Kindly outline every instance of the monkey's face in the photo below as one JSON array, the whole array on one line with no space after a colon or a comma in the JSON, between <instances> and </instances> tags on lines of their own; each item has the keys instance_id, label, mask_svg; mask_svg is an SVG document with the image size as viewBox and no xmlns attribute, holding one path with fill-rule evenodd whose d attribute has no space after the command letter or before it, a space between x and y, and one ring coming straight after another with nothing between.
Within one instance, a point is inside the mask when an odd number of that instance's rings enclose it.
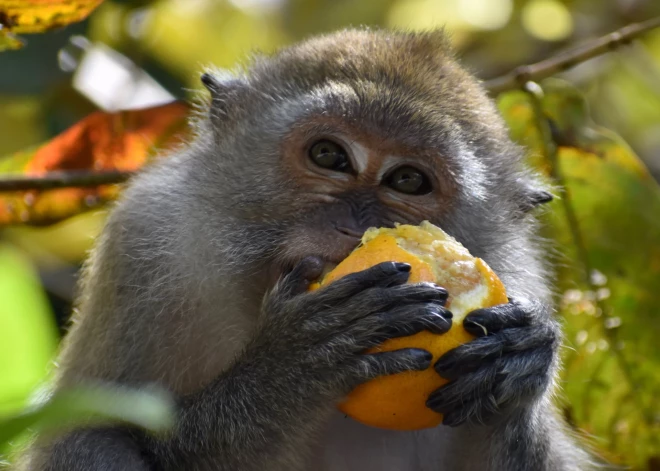
<instances>
[{"instance_id":1,"label":"monkey's face","mask_svg":"<svg viewBox=\"0 0 660 471\"><path fill-rule=\"evenodd\" d=\"M357 245L364 231L370 227L393 227L394 223L406 223L417 224L425 219L437 221L449 212L456 189L456 184L451 177L451 169L436 148L422 146L389 137L380 129L347 118L315 115L298 122L282 141L280 158L283 172L290 177L287 182L291 204L296 212L285 235L280 256L286 260L295 260L311 254L319 255L330 262L338 263Z\"/></svg>"},{"instance_id":2,"label":"monkey's face","mask_svg":"<svg viewBox=\"0 0 660 471\"><path fill-rule=\"evenodd\" d=\"M497 135L488 134L475 123L462 123L456 112L457 104L402 81L397 87L383 83L364 81L352 84L330 80L290 100L286 105L264 113L262 119L279 124L263 135L250 154L260 167L270 169L271 173L254 175L262 181L261 188L270 187L263 195L277 195L260 199L257 208L281 229L272 241L277 266L287 267L308 255L317 255L332 263L338 263L356 247L364 231L370 227L391 227L396 223L418 224L424 220L429 220L455 236L475 253L482 253L481 247L492 245L487 239L500 231L492 222L492 217L502 217L501 205L511 205L512 199L501 189L506 187L498 176L496 166L483 156L491 152L494 159L500 150L494 145L486 146L482 142L498 142ZM505 211L505 219L513 216Z\"/></svg>"},{"instance_id":3,"label":"monkey's face","mask_svg":"<svg viewBox=\"0 0 660 471\"><path fill-rule=\"evenodd\" d=\"M426 218L460 240L474 255L488 258L487 253L506 243L506 238L515 232L530 197L531 175L522 168L519 150L509 141L506 129L493 104L474 79L452 59L441 34L374 33L351 31L316 39L254 63L245 77L224 82L205 79L215 98L211 110L220 149L215 153L226 156L219 165L227 190L222 196L232 216L259 237L243 232L242 245L252 244L248 252L265 254L275 266L286 267L309 255L318 255L330 262L339 262L357 245L364 230L372 226L393 226L395 222L417 224Z\"/></svg>"}]
</instances>

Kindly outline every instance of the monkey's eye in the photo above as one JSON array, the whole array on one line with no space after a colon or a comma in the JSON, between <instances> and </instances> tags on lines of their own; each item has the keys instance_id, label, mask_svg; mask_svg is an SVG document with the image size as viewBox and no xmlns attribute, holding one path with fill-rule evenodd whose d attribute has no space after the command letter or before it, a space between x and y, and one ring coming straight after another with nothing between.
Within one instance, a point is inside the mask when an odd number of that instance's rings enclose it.
<instances>
[{"instance_id":1,"label":"monkey's eye","mask_svg":"<svg viewBox=\"0 0 660 471\"><path fill-rule=\"evenodd\" d=\"M327 140L320 140L312 145L308 153L311 160L317 165L323 168L338 171L347 171L350 167L349 159L347 154L343 147L333 141Z\"/></svg>"},{"instance_id":2,"label":"monkey's eye","mask_svg":"<svg viewBox=\"0 0 660 471\"><path fill-rule=\"evenodd\" d=\"M404 166L396 169L386 177L385 182L388 186L397 191L403 193L415 195L420 195L429 193L432 189L429 179L420 171L413 167L408 166Z\"/></svg>"}]
</instances>

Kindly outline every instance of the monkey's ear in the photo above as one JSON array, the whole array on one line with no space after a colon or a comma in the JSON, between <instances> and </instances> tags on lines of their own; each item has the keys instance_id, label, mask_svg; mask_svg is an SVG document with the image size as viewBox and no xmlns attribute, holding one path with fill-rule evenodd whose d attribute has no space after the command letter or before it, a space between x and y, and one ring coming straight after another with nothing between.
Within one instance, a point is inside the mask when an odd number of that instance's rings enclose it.
<instances>
[{"instance_id":1,"label":"monkey's ear","mask_svg":"<svg viewBox=\"0 0 660 471\"><path fill-rule=\"evenodd\" d=\"M240 87L245 83L242 80L233 76L224 74L220 75L209 72L206 72L201 75L201 81L211 94L213 96L226 94Z\"/></svg>"},{"instance_id":2,"label":"monkey's ear","mask_svg":"<svg viewBox=\"0 0 660 471\"><path fill-rule=\"evenodd\" d=\"M211 119L218 124L231 113L230 111L232 106L238 99L241 94L241 91L246 89L247 82L244 79L228 73L220 71L207 71L200 76L201 81L209 91L212 99L211 106Z\"/></svg>"},{"instance_id":3,"label":"monkey's ear","mask_svg":"<svg viewBox=\"0 0 660 471\"><path fill-rule=\"evenodd\" d=\"M219 80L210 73L206 72L201 75L201 81L203 84L210 92L212 94L216 93L222 89L222 86Z\"/></svg>"},{"instance_id":4,"label":"monkey's ear","mask_svg":"<svg viewBox=\"0 0 660 471\"><path fill-rule=\"evenodd\" d=\"M526 212L531 210L540 205L551 202L554 198L553 194L546 190L541 188L528 186L525 190L521 204L521 209Z\"/></svg>"},{"instance_id":5,"label":"monkey's ear","mask_svg":"<svg viewBox=\"0 0 660 471\"><path fill-rule=\"evenodd\" d=\"M244 87L246 83L243 79L228 73L208 71L203 73L200 77L201 81L211 94L213 98L220 97L225 97L235 91Z\"/></svg>"}]
</instances>

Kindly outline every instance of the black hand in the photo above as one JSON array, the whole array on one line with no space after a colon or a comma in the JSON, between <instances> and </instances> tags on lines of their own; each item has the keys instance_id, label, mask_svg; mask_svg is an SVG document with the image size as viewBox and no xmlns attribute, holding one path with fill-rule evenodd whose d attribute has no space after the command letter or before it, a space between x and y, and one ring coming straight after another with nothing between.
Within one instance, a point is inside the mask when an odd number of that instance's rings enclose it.
<instances>
[{"instance_id":1,"label":"black hand","mask_svg":"<svg viewBox=\"0 0 660 471\"><path fill-rule=\"evenodd\" d=\"M478 338L447 353L435 363L436 372L452 381L431 394L426 406L444 415L443 424L453 426L467 422L474 423L485 423L495 416L536 397L546 390L549 383L558 345L558 327L545 313L545 308L537 303L512 301L510 303L473 311L463 321L464 328Z\"/></svg>"},{"instance_id":2,"label":"black hand","mask_svg":"<svg viewBox=\"0 0 660 471\"><path fill-rule=\"evenodd\" d=\"M346 393L356 385L376 376L411 370L421 370L430 367L431 354L419 349L406 349L375 354L364 354L365 350L391 338L415 334L423 330L444 334L451 326L451 314L444 307L447 297L447 291L430 283L407 284L410 268L407 264L385 262L361 272L351 274L313 292L306 291L309 281L317 276L322 265L317 259L309 258L300 263L278 285L266 300L263 315L254 344L250 350L256 355L269 357L259 361L268 362L278 358L276 368L290 369L315 380L308 383L311 388L329 391L337 397Z\"/></svg>"}]
</instances>

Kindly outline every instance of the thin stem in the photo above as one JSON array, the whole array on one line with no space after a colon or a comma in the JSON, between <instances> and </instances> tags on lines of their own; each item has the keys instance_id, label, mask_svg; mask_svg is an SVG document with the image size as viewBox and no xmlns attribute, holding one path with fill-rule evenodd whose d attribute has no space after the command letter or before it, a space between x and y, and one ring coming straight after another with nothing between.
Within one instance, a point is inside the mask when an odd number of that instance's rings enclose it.
<instances>
[{"instance_id":1,"label":"thin stem","mask_svg":"<svg viewBox=\"0 0 660 471\"><path fill-rule=\"evenodd\" d=\"M529 81L538 81L564 71L590 59L611 51L653 29L660 27L660 16L640 23L630 24L614 32L605 35L582 46L564 51L534 64L518 66L510 72L504 75L485 82L485 87L494 95L504 91L521 88Z\"/></svg>"},{"instance_id":2,"label":"thin stem","mask_svg":"<svg viewBox=\"0 0 660 471\"><path fill-rule=\"evenodd\" d=\"M0 178L0 192L22 191L33 190L45 190L69 187L91 187L108 184L114 184L121 183L127 180L135 172L127 171L102 171L104 172L80 170L81 171L65 171L51 172L39 177L28 177Z\"/></svg>"},{"instance_id":3,"label":"thin stem","mask_svg":"<svg viewBox=\"0 0 660 471\"><path fill-rule=\"evenodd\" d=\"M569 229L576 248L578 260L582 264L584 281L589 290L595 293L598 288L593 282L591 278L593 267L590 262L588 252L575 210L572 204L570 194L566 191L567 186L559 164L558 148L552 136L550 126L543 112L541 102L542 90L540 86L533 82L529 82L523 87L530 98L537 126L542 135L543 149L546 158L551 165L551 176L558 185L561 194L560 200L564 209ZM622 351L618 347L618 337L615 329L608 328L603 321L600 325L605 336L608 340L620 367L630 386L633 399L648 424L652 423L652 415L638 395L634 393L636 381L630 366ZM610 317L609 310L603 301L596 296L595 300L596 306L601 312L603 319Z\"/></svg>"}]
</instances>

